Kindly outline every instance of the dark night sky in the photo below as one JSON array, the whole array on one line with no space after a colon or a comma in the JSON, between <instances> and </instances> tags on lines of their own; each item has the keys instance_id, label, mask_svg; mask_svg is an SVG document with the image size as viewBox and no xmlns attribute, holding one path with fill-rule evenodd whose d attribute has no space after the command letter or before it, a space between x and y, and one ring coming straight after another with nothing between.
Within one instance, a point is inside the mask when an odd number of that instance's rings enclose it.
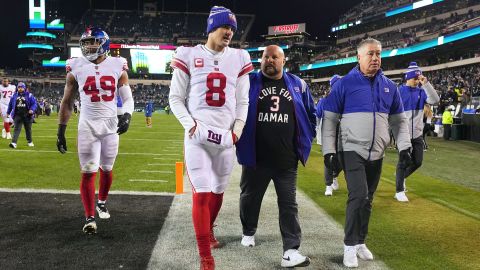
<instances>
[{"instance_id":1,"label":"dark night sky","mask_svg":"<svg viewBox=\"0 0 480 270\"><path fill-rule=\"evenodd\" d=\"M209 12L211 5L224 5L236 13L256 14L256 18L248 40L261 40L260 35L267 33L267 27L273 25L300 23L306 22L306 30L313 37L317 37L324 40L330 32L330 27L337 22L339 16L361 0L337 0L333 1L317 0L226 0L222 1L216 0L158 0L158 8L162 9L162 3L166 11L186 11L188 5L188 11L197 12ZM18 42L24 38L28 28L28 0L15 0L3 4L0 19L0 41L1 45L0 56L0 67L29 67L25 53L17 49ZM114 0L78 0L74 1L64 0L46 0L47 10L55 5L65 17L67 21L78 22L91 1L94 8L112 9ZM116 0L117 9L137 9L138 1L132 0Z\"/></svg>"}]
</instances>

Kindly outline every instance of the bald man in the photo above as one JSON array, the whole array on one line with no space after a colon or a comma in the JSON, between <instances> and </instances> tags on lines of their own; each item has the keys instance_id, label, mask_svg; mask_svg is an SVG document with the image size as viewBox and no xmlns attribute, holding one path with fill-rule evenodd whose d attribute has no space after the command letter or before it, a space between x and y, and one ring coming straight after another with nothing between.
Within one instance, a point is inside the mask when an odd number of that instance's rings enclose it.
<instances>
[{"instance_id":1,"label":"bald man","mask_svg":"<svg viewBox=\"0 0 480 270\"><path fill-rule=\"evenodd\" d=\"M301 238L301 231L298 218L298 209L296 201L296 184L298 161L305 165L311 149L312 140L315 136L315 130L316 120L314 103L309 89L305 81L292 74L282 71L285 64L285 56L283 51L279 46L273 45L266 47L261 60L261 72L250 74L250 85L248 114L243 134L236 146L238 162L242 165L240 204L240 216L243 228L242 245L248 247L255 247L255 237L262 200L270 181L273 179L278 199L280 231L282 236L284 253L281 263L281 267L297 267L309 265L311 259L299 253Z\"/></svg>"}]
</instances>

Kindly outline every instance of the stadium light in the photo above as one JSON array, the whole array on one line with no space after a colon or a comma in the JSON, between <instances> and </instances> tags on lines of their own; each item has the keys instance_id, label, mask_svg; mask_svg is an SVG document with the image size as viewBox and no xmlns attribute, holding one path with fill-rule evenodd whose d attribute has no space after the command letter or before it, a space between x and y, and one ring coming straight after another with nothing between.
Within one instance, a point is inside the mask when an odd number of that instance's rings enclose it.
<instances>
[{"instance_id":1,"label":"stadium light","mask_svg":"<svg viewBox=\"0 0 480 270\"><path fill-rule=\"evenodd\" d=\"M23 43L25 44L20 44L18 45L18 49L22 49L35 48L40 49L53 50L53 46L48 44L44 44L28 43Z\"/></svg>"},{"instance_id":2,"label":"stadium light","mask_svg":"<svg viewBox=\"0 0 480 270\"><path fill-rule=\"evenodd\" d=\"M56 35L46 32L27 32L26 36L33 36L42 37L46 37L54 39L56 38Z\"/></svg>"}]
</instances>

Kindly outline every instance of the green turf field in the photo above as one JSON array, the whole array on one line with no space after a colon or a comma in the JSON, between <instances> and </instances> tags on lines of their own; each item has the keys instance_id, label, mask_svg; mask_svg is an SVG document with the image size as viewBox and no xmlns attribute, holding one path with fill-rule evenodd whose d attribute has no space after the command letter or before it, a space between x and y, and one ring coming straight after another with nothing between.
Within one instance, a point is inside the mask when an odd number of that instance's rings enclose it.
<instances>
[{"instance_id":1,"label":"green turf field","mask_svg":"<svg viewBox=\"0 0 480 270\"><path fill-rule=\"evenodd\" d=\"M183 161L183 129L173 115L155 114L153 118L153 128L147 128L145 124L145 117L140 113L135 113L128 132L120 136L120 147L114 170L114 181L111 190L127 190L165 192L175 192L175 161ZM9 140L0 139L0 168L2 168L2 175L0 179L0 187L7 188L41 188L75 190L79 190L80 169L76 150L77 117L73 115L68 125L66 135L67 139L68 153L63 155L59 153L56 149L57 115L48 117L42 116L37 121L32 128L34 147L27 147L23 129L18 142L17 150L8 147Z\"/></svg>"},{"instance_id":2,"label":"green turf field","mask_svg":"<svg viewBox=\"0 0 480 270\"><path fill-rule=\"evenodd\" d=\"M370 232L367 242L372 251L389 266L394 269L478 269L480 262L478 247L480 240L480 176L477 163L480 159L480 144L463 141L444 141L438 138L428 138L430 149L425 154L424 165L407 180L409 203L400 203L393 199L395 191L395 168L398 154L393 150L389 150L385 159L382 177L376 195L370 225ZM320 146L315 145L307 167L300 169L299 187L338 222L343 225L345 217L345 207L347 195L345 182L342 173L340 177L340 190L334 193L333 197L324 197L323 162L320 152Z\"/></svg>"},{"instance_id":3,"label":"green turf field","mask_svg":"<svg viewBox=\"0 0 480 270\"><path fill-rule=\"evenodd\" d=\"M480 254L478 247L480 240L480 178L478 161L480 160L480 144L462 141L450 141L446 142L441 139L429 138L430 149L426 153L423 167L407 180L409 203L405 204L394 201L393 196L395 191L394 174L397 158L394 150L389 150L385 159L382 179L375 197L368 244L375 255L393 269L477 269L480 264ZM183 160L182 153L183 129L173 115L153 114L153 128L146 128L143 114L135 113L129 132L120 137L120 152L115 166L112 190L170 192L175 192L174 170L175 162ZM78 191L80 174L76 148L76 119L74 115L67 129L68 154L62 155L55 150L57 123L56 116L42 117L33 126L34 148L27 148L23 130L16 150L8 148L8 140L0 139L0 167L2 171L0 182L0 188L40 188L73 190ZM323 168L323 159L318 145L314 145L312 153L306 168L300 167L299 174L299 187L340 224L344 224L345 206L347 196L343 174L340 178L340 190L334 193L333 197L324 197ZM144 180L163 180L151 182Z\"/></svg>"}]
</instances>

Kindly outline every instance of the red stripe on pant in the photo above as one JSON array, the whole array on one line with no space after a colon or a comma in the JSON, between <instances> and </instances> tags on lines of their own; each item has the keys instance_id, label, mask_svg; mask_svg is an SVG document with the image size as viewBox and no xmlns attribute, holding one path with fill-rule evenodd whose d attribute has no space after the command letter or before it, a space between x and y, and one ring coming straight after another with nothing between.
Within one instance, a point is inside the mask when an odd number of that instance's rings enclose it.
<instances>
[{"instance_id":1,"label":"red stripe on pant","mask_svg":"<svg viewBox=\"0 0 480 270\"><path fill-rule=\"evenodd\" d=\"M199 253L200 257L204 257L211 256L211 251L209 238L210 230L210 211L209 206L210 196L211 192L201 192L199 193L193 193L192 219L196 236Z\"/></svg>"},{"instance_id":2,"label":"red stripe on pant","mask_svg":"<svg viewBox=\"0 0 480 270\"><path fill-rule=\"evenodd\" d=\"M85 217L95 216L95 186L96 172L92 173L82 173L82 177L80 187L80 192L82 201L84 208L85 213Z\"/></svg>"},{"instance_id":3,"label":"red stripe on pant","mask_svg":"<svg viewBox=\"0 0 480 270\"><path fill-rule=\"evenodd\" d=\"M105 201L107 200L108 194L112 183L113 177L113 172L111 171L103 171L100 167L100 182L99 189L98 200Z\"/></svg>"}]
</instances>

